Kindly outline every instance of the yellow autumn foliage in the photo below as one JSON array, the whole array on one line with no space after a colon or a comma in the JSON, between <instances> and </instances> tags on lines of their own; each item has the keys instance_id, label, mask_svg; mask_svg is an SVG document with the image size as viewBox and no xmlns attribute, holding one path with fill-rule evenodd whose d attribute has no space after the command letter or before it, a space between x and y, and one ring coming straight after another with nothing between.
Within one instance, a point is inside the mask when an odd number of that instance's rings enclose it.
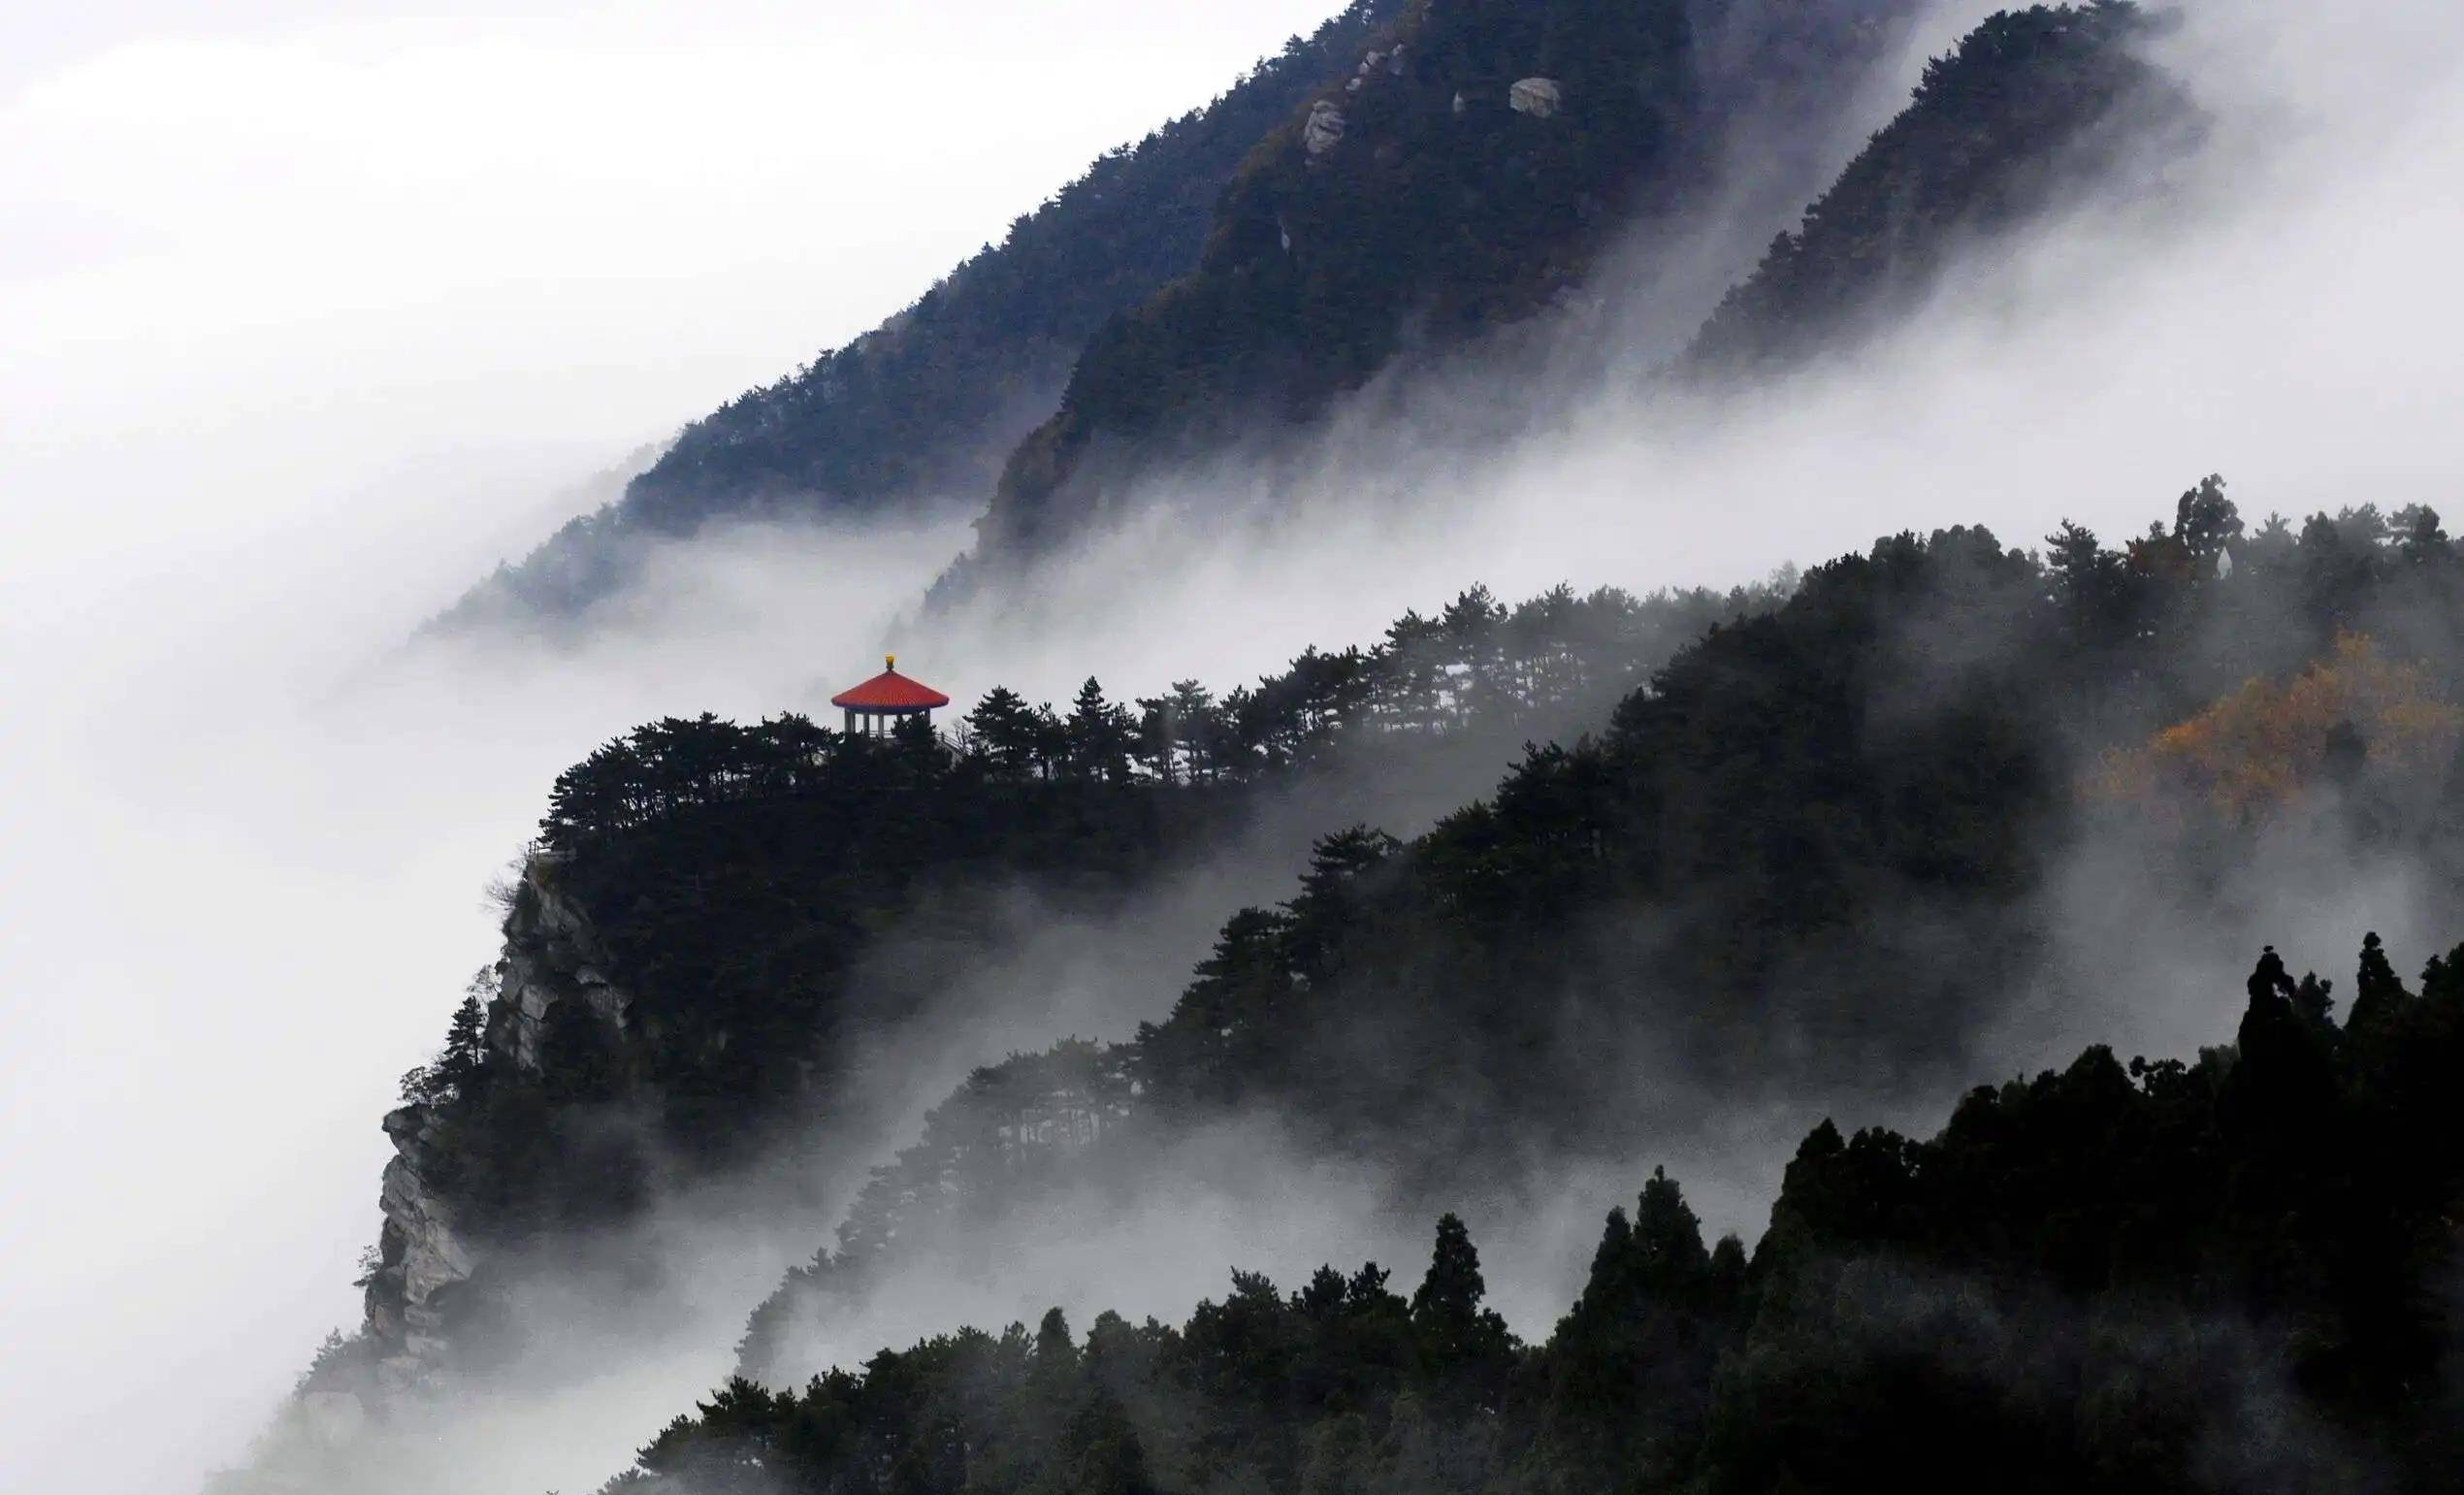
<instances>
[{"instance_id":1,"label":"yellow autumn foliage","mask_svg":"<svg viewBox=\"0 0 2464 1495\"><path fill-rule=\"evenodd\" d=\"M2140 748L2109 751L2088 788L2093 797L2136 805L2171 818L2195 805L2237 825L2286 805L2322 779L2336 728L2348 722L2360 737L2366 771L2383 784L2429 784L2450 762L2464 726L2464 710L2439 698L2419 666L2387 661L2368 635L2343 632L2329 656L2285 683L2253 678L2196 716L2165 729Z\"/></svg>"}]
</instances>

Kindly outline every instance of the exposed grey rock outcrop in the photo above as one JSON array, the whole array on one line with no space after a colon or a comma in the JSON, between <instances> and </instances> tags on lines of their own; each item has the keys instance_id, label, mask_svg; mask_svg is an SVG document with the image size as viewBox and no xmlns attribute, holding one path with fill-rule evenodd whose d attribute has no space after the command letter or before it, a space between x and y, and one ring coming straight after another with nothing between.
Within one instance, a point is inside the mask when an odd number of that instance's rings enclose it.
<instances>
[{"instance_id":1,"label":"exposed grey rock outcrop","mask_svg":"<svg viewBox=\"0 0 2464 1495\"><path fill-rule=\"evenodd\" d=\"M437 1118L430 1106L412 1104L387 1114L383 1124L397 1151L380 1177L379 1266L367 1284L365 1300L367 1327L379 1348L378 1373L385 1389L399 1391L423 1380L443 1349L440 1292L469 1278L475 1262L471 1251L458 1228L451 1206L431 1184L437 1170Z\"/></svg>"},{"instance_id":2,"label":"exposed grey rock outcrop","mask_svg":"<svg viewBox=\"0 0 2464 1495\"><path fill-rule=\"evenodd\" d=\"M1404 47L1399 45L1390 51L1372 49L1365 54L1354 75L1345 84L1345 92L1358 94L1374 75L1381 70L1389 77L1402 77L1404 73Z\"/></svg>"},{"instance_id":3,"label":"exposed grey rock outcrop","mask_svg":"<svg viewBox=\"0 0 2464 1495\"><path fill-rule=\"evenodd\" d=\"M1556 81L1540 77L1521 79L1510 85L1508 97L1509 107L1516 112L1543 119L1552 117L1561 111L1563 104L1562 88Z\"/></svg>"},{"instance_id":4,"label":"exposed grey rock outcrop","mask_svg":"<svg viewBox=\"0 0 2464 1495\"><path fill-rule=\"evenodd\" d=\"M485 1249L459 1218L448 1190L440 1186L445 1103L405 1105L388 1114L382 1123L397 1152L380 1176L378 1262L365 1289L366 1329L376 1346L379 1381L390 1392L416 1385L437 1370L445 1350L445 1306L452 1289L473 1276ZM583 1013L624 1035L633 997L609 979L610 953L581 907L558 888L556 858L535 855L526 862L504 925L505 941L486 1017L488 1060L536 1074L547 1060L549 1034L567 1011Z\"/></svg>"},{"instance_id":5,"label":"exposed grey rock outcrop","mask_svg":"<svg viewBox=\"0 0 2464 1495\"><path fill-rule=\"evenodd\" d=\"M1330 100L1319 100L1313 107L1304 127L1303 140L1306 152L1313 158L1332 149L1344 138L1345 119L1340 107Z\"/></svg>"},{"instance_id":6,"label":"exposed grey rock outcrop","mask_svg":"<svg viewBox=\"0 0 2464 1495\"><path fill-rule=\"evenodd\" d=\"M557 889L555 858L535 854L526 864L507 927L505 952L500 965L501 989L489 1014L489 1047L526 1071L538 1071L552 1016L567 1002L580 1002L600 1019L622 1032L632 1006L632 996L609 983L605 972L611 961L605 945L578 906Z\"/></svg>"}]
</instances>

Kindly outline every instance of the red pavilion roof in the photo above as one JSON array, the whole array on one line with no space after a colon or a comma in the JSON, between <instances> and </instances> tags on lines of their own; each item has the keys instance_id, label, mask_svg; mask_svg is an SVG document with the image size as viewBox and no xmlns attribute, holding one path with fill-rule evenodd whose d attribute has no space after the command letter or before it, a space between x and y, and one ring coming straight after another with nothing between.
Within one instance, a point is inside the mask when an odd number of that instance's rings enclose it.
<instances>
[{"instance_id":1,"label":"red pavilion roof","mask_svg":"<svg viewBox=\"0 0 2464 1495\"><path fill-rule=\"evenodd\" d=\"M890 667L870 679L832 698L830 704L843 708L877 711L909 711L949 706L950 698ZM894 667L894 655L886 662Z\"/></svg>"}]
</instances>

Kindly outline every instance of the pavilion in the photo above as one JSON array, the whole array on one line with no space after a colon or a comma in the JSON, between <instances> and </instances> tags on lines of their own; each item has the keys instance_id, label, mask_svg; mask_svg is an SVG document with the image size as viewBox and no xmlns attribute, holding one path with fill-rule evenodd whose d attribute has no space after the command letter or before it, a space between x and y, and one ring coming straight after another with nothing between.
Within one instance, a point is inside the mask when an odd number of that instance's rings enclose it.
<instances>
[{"instance_id":1,"label":"pavilion","mask_svg":"<svg viewBox=\"0 0 2464 1495\"><path fill-rule=\"evenodd\" d=\"M894 655L889 655L883 672L832 698L831 703L845 712L846 733L888 736L905 717L921 715L928 728L932 710L950 704L948 696L896 671Z\"/></svg>"}]
</instances>

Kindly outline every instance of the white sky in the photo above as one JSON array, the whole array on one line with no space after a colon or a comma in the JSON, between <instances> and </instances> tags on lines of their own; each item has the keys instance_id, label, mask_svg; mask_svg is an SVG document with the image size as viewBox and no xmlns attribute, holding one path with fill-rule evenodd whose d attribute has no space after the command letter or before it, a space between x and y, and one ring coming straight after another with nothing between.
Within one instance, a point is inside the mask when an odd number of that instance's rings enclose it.
<instances>
[{"instance_id":1,"label":"white sky","mask_svg":"<svg viewBox=\"0 0 2464 1495\"><path fill-rule=\"evenodd\" d=\"M548 450L613 456L879 320L1105 149L1211 96L1248 61L1317 20L1329 0L1237 5L934 0L905 5L164 6L89 17L69 7L12 7L0 49L0 408L8 411L11 467L118 476L115 514L168 540L326 510L407 462ZM55 563L122 548L131 535L61 513L69 484L19 486L10 530ZM249 496L196 504L196 491L244 476Z\"/></svg>"}]
</instances>

